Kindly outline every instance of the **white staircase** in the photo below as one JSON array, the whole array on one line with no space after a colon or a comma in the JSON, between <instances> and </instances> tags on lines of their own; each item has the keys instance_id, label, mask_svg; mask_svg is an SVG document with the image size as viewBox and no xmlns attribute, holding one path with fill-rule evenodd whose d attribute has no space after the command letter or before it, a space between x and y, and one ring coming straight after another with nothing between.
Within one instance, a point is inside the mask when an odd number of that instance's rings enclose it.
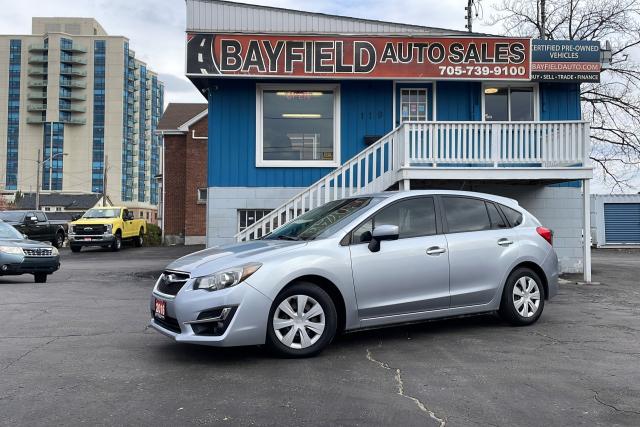
<instances>
[{"instance_id":1,"label":"white staircase","mask_svg":"<svg viewBox=\"0 0 640 427\"><path fill-rule=\"evenodd\" d=\"M590 123L582 121L565 121L561 122L415 122L402 124L351 159L258 221L235 236L238 241L257 239L309 210L334 200L360 194L385 191L402 178L405 171L458 171L457 179L465 179L465 172L483 170L504 170L504 179L514 179L515 167L536 170L550 168L562 178L560 169L583 167L588 163ZM446 174L447 179L451 179L451 174Z\"/></svg>"}]
</instances>

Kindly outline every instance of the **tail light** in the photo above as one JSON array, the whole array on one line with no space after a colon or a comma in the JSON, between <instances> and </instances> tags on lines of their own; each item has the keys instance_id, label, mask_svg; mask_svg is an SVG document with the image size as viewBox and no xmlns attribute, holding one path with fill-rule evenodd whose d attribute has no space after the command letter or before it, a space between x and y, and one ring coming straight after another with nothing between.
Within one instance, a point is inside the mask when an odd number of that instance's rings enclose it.
<instances>
[{"instance_id":1,"label":"tail light","mask_svg":"<svg viewBox=\"0 0 640 427\"><path fill-rule=\"evenodd\" d=\"M553 245L553 234L552 230L549 229L541 226L536 228L536 232L543 238L551 245Z\"/></svg>"}]
</instances>

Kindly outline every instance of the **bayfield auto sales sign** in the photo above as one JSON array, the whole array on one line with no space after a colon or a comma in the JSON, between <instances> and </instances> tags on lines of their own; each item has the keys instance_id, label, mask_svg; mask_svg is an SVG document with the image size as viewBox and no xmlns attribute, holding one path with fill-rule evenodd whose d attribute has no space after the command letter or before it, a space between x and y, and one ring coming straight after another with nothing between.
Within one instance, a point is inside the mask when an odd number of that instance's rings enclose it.
<instances>
[{"instance_id":1,"label":"bayfield auto sales sign","mask_svg":"<svg viewBox=\"0 0 640 427\"><path fill-rule=\"evenodd\" d=\"M187 75L194 76L211 75L226 76L281 77L419 79L530 80L530 39L520 38L437 37L431 38L383 37L273 36L269 35L189 34L187 50Z\"/></svg>"}]
</instances>

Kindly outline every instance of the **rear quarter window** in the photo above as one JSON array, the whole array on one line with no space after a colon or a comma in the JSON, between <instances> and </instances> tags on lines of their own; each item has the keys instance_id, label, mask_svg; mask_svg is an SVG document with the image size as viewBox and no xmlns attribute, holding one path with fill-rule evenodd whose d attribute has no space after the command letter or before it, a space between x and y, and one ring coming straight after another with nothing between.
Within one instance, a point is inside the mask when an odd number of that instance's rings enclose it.
<instances>
[{"instance_id":1,"label":"rear quarter window","mask_svg":"<svg viewBox=\"0 0 640 427\"><path fill-rule=\"evenodd\" d=\"M521 225L523 221L523 214L518 211L503 205L499 205L502 211L512 227L515 227Z\"/></svg>"}]
</instances>

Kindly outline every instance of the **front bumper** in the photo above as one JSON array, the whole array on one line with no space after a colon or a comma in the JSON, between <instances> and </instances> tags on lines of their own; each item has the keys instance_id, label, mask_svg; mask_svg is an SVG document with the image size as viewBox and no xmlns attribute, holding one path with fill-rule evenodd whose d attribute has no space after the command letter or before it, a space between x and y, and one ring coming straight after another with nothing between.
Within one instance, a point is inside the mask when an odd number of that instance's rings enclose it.
<instances>
[{"instance_id":1,"label":"front bumper","mask_svg":"<svg viewBox=\"0 0 640 427\"><path fill-rule=\"evenodd\" d=\"M9 256L2 256L0 259L0 275L15 275L28 274L43 273L50 274L58 270L60 266L60 260L59 256L41 257Z\"/></svg>"},{"instance_id":2,"label":"front bumper","mask_svg":"<svg viewBox=\"0 0 640 427\"><path fill-rule=\"evenodd\" d=\"M115 239L114 235L80 235L70 234L68 237L69 244L75 246L107 246L112 244Z\"/></svg>"},{"instance_id":3,"label":"front bumper","mask_svg":"<svg viewBox=\"0 0 640 427\"><path fill-rule=\"evenodd\" d=\"M246 281L232 288L219 291L193 290L193 281L189 280L173 299L154 292L150 302L150 308L152 315L150 326L163 334L172 338L179 342L223 347L232 346L257 345L265 344L267 321L272 301L253 287ZM226 328L221 335L207 335L198 332L198 324L190 323L198 320L203 312L218 312L224 308L230 308ZM156 299L165 301L166 306L164 320L153 317Z\"/></svg>"}]
</instances>

